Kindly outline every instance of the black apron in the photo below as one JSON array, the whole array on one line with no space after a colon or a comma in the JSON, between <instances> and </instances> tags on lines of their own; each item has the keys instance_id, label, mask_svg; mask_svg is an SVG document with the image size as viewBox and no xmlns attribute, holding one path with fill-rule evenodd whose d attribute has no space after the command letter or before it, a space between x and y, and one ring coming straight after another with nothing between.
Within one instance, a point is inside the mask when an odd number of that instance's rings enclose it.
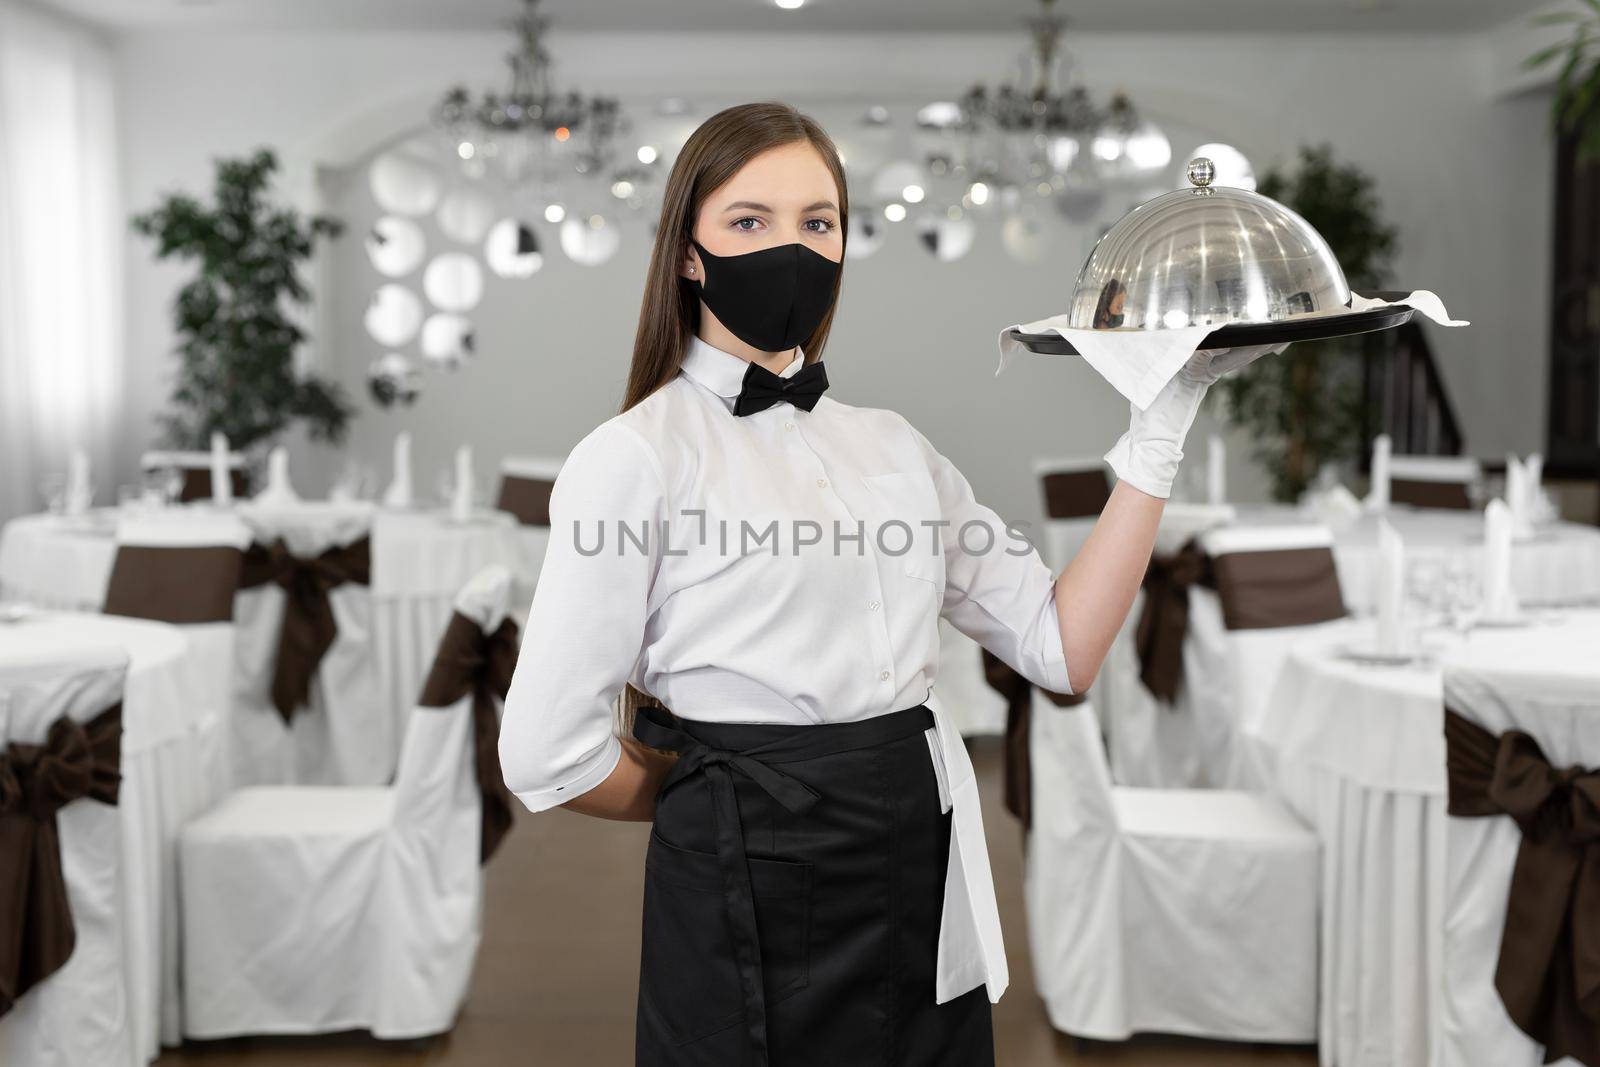
<instances>
[{"instance_id":1,"label":"black apron","mask_svg":"<svg viewBox=\"0 0 1600 1067\"><path fill-rule=\"evenodd\" d=\"M640 708L632 732L643 744L680 753L659 792L646 860L640 985L637 1012L636 1067L993 1067L991 1005L982 984L943 1004L935 1004L936 961L951 829L951 813L941 812L936 774L925 732L935 724L930 709L920 705L866 720L818 725L715 723L678 719L658 708Z\"/></svg>"}]
</instances>

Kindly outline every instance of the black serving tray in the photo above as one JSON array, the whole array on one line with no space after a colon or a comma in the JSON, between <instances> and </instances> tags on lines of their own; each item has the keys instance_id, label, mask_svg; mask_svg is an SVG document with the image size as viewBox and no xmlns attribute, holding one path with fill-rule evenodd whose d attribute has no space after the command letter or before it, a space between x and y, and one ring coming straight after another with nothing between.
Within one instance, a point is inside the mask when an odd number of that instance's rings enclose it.
<instances>
[{"instance_id":1,"label":"black serving tray","mask_svg":"<svg viewBox=\"0 0 1600 1067\"><path fill-rule=\"evenodd\" d=\"M1208 334L1197 348L1206 349L1269 345L1334 338L1376 332L1400 326L1410 320L1415 312L1412 307L1391 306L1361 311L1268 323L1226 325ZM1077 348L1057 333L1025 333L1012 329L1008 334L1034 353L1052 355L1079 355ZM1363 295L1378 299L1398 299L1408 295L1407 291L1387 291Z\"/></svg>"}]
</instances>

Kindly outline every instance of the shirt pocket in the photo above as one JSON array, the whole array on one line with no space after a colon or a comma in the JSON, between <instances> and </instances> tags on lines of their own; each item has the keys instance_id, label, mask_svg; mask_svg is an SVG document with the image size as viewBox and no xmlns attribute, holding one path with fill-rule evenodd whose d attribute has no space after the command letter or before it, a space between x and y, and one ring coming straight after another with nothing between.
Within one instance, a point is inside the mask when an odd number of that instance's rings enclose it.
<instances>
[{"instance_id":1,"label":"shirt pocket","mask_svg":"<svg viewBox=\"0 0 1600 1067\"><path fill-rule=\"evenodd\" d=\"M892 560L897 560L907 575L931 584L942 599L946 579L942 540L943 528L924 526L923 522L937 522L943 518L937 491L932 478L926 471L909 471L862 476L871 495L873 512L865 534L874 548ZM910 545L898 556L885 549L897 549L907 541ZM905 523L909 531L896 527L885 529L886 524Z\"/></svg>"}]
</instances>

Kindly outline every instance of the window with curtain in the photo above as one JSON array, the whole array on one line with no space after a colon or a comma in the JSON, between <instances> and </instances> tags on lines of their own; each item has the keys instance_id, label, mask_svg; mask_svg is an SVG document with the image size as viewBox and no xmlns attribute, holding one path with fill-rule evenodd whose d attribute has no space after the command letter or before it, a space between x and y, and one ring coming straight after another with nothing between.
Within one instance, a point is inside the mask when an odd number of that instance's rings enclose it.
<instances>
[{"instance_id":1,"label":"window with curtain","mask_svg":"<svg viewBox=\"0 0 1600 1067\"><path fill-rule=\"evenodd\" d=\"M64 472L70 450L79 446L89 454L97 504L114 502L117 446L124 430L120 415L122 310L120 296L124 225L119 200L112 55L108 44L91 29L12 0L0 0L0 521L44 506L39 485L48 474Z\"/></svg>"}]
</instances>

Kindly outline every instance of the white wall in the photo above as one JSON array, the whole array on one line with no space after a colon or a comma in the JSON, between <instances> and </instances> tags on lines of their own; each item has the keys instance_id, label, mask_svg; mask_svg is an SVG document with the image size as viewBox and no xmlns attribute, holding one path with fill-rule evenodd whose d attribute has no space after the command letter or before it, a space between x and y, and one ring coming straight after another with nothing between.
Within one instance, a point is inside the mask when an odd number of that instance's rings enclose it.
<instances>
[{"instance_id":1,"label":"white wall","mask_svg":"<svg viewBox=\"0 0 1600 1067\"><path fill-rule=\"evenodd\" d=\"M1472 328L1431 334L1472 451L1485 456L1542 445L1551 170L1542 99L1502 95L1491 36L1181 36L1151 34L1078 37L1070 45L1090 86L1127 89L1144 107L1210 125L1263 165L1291 158L1299 143L1332 141L1339 156L1373 173L1387 216L1401 228L1397 282L1436 289ZM836 396L900 409L960 466L984 498L1008 517L1033 518L1040 507L1027 467L1031 456L1104 452L1126 423L1126 407L1090 370L1040 356L993 379L994 337L1000 326L1060 311L1085 248L1062 248L1042 267L1013 263L987 231L965 261L938 265L901 233L877 257L849 264L843 305L827 355ZM497 83L506 40L497 34L138 34L122 37L119 52L126 197L130 210L144 207L164 188L208 186L210 158L269 143L285 156L293 195L309 198L317 165L340 161L452 82ZM522 290L488 294L521 301L518 312L480 324L481 360L471 371L434 386L408 417L377 413L364 401L354 443L370 459L381 460L383 439L401 424L417 428L425 483L455 440L473 440L487 465L500 452L559 452L616 409L631 344L646 251L643 230L635 230L611 264L587 271L558 259ZM800 104L838 96L944 97L1005 70L1020 43L1016 37L806 37L557 35L561 76L583 88L640 95L783 97ZM129 239L130 404L142 426L163 401L170 367L168 303L181 272L152 264L143 242ZM358 330L360 293L329 309L318 358L356 389L374 349Z\"/></svg>"}]
</instances>

